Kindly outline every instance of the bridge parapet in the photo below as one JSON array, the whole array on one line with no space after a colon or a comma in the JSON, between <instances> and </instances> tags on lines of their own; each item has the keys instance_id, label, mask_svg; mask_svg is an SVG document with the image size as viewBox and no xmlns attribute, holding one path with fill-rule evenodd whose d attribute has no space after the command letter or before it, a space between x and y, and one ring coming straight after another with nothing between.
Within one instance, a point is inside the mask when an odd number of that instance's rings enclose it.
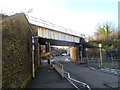
<instances>
[{"instance_id":1,"label":"bridge parapet","mask_svg":"<svg viewBox=\"0 0 120 90\"><path fill-rule=\"evenodd\" d=\"M70 29L57 25L43 20L37 18L27 15L26 16L27 18L30 23L36 25L40 26L51 29L65 33L66 33L80 37L82 37L84 36L80 33L76 31L74 31Z\"/></svg>"},{"instance_id":2,"label":"bridge parapet","mask_svg":"<svg viewBox=\"0 0 120 90\"><path fill-rule=\"evenodd\" d=\"M78 37L70 35L63 33L51 30L47 29L48 28L38 27L38 36L44 38L58 40L65 41L69 42L80 43L80 37Z\"/></svg>"}]
</instances>

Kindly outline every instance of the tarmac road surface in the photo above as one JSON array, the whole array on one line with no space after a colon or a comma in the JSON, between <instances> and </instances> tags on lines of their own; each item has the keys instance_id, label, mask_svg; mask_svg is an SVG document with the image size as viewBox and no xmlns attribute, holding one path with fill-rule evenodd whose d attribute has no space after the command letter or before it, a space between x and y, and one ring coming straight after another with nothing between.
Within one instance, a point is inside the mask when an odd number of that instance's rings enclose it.
<instances>
[{"instance_id":1,"label":"tarmac road surface","mask_svg":"<svg viewBox=\"0 0 120 90\"><path fill-rule=\"evenodd\" d=\"M64 57L59 57L59 60L57 57L57 61L61 62L64 66L64 70L70 73L71 75L71 77L86 83L89 85L90 85L91 88L109 88L109 87L105 85L107 84L111 84L111 82L113 86L111 87L116 87L117 89L118 85L118 75L110 74L111 73L106 73L98 71L91 69L91 67L88 67L88 66L84 64L80 64L70 63L70 62L68 63L64 62L64 59L67 59Z\"/></svg>"}]
</instances>

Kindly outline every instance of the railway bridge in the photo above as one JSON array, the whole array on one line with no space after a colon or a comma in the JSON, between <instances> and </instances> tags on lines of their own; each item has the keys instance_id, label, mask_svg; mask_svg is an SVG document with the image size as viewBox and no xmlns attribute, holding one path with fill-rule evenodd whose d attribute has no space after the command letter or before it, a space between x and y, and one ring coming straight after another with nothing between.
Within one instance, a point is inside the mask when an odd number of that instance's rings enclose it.
<instances>
[{"instance_id":1,"label":"railway bridge","mask_svg":"<svg viewBox=\"0 0 120 90\"><path fill-rule=\"evenodd\" d=\"M69 46L70 48L70 54L71 60L75 61L76 60L80 60L83 54L84 40L81 35L77 32L71 30L58 25L53 24L49 22L42 20L26 15L23 13L19 13L11 16L9 16L4 19L0 23L2 26L2 70L3 72L2 77L3 75L2 86L4 87L11 88L9 87L15 88L19 88L25 87L28 82L30 79L30 78L35 76L35 71L40 67L41 57L40 52L41 54L40 47L41 45L45 45L48 47L50 47L50 45L63 46Z\"/></svg>"},{"instance_id":2,"label":"railway bridge","mask_svg":"<svg viewBox=\"0 0 120 90\"><path fill-rule=\"evenodd\" d=\"M37 37L39 46L40 45L46 45L46 43L49 48L49 45L64 46L69 46L70 48L70 52L71 60L80 60L80 57L84 56L83 55L82 49L83 49L82 47L84 42L84 38L82 38L82 36L79 32L73 31L71 30L58 25L53 24L49 22L39 19L26 15L27 18L32 27L32 29L35 33L35 37L33 38ZM39 50L39 47L38 48Z\"/></svg>"}]
</instances>

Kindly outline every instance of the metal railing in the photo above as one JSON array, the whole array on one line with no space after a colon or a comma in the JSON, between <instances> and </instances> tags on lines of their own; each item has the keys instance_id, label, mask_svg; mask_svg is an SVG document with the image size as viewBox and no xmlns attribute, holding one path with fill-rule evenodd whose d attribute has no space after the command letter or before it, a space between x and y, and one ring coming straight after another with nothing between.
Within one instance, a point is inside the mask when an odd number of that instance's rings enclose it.
<instances>
[{"instance_id":1,"label":"metal railing","mask_svg":"<svg viewBox=\"0 0 120 90\"><path fill-rule=\"evenodd\" d=\"M91 90L90 86L83 82L77 80L73 78L72 79L69 73L64 71L63 66L61 63L57 62L52 62L52 65L55 69L60 75L68 80L76 89L80 90L80 87L84 87L88 89L89 90Z\"/></svg>"},{"instance_id":2,"label":"metal railing","mask_svg":"<svg viewBox=\"0 0 120 90\"><path fill-rule=\"evenodd\" d=\"M86 63L88 66L97 67L95 68L100 67L113 68L119 68L119 64L118 63L119 61L117 57L111 57L109 58L103 57L102 60L98 57L83 57L85 58L81 58L83 59L78 62L82 63ZM102 63L101 64L101 62L102 62Z\"/></svg>"},{"instance_id":3,"label":"metal railing","mask_svg":"<svg viewBox=\"0 0 120 90\"><path fill-rule=\"evenodd\" d=\"M89 85L87 85L86 83L79 81L75 79L70 77L70 74L68 72L63 72L68 75L67 76L65 75L65 77L67 80L70 81L71 84L73 84L73 86L75 86L77 89L80 90L80 88L81 86L87 88L88 90L91 90L91 89ZM74 83L74 82L76 82ZM75 83L77 83L75 84Z\"/></svg>"},{"instance_id":4,"label":"metal railing","mask_svg":"<svg viewBox=\"0 0 120 90\"><path fill-rule=\"evenodd\" d=\"M33 17L26 14L26 16L28 20L31 24L33 24L44 27L52 29L58 31L66 33L80 37L84 37L82 36L84 35L78 32L64 27L54 24L50 22L44 21L44 20Z\"/></svg>"}]
</instances>

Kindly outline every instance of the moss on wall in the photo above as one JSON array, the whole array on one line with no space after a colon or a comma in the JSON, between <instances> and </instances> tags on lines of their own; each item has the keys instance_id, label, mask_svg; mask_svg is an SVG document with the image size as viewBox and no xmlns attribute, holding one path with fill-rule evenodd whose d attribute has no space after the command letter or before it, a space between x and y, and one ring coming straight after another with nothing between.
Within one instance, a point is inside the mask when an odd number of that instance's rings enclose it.
<instances>
[{"instance_id":1,"label":"moss on wall","mask_svg":"<svg viewBox=\"0 0 120 90\"><path fill-rule=\"evenodd\" d=\"M7 19L6 21L2 22L2 67L3 75L2 79L3 85L2 83L3 88L21 88L25 87L28 82L31 78L32 74L31 50L31 39L32 33L30 29L30 26L26 19L24 14L18 14L13 16L12 16Z\"/></svg>"}]
</instances>

